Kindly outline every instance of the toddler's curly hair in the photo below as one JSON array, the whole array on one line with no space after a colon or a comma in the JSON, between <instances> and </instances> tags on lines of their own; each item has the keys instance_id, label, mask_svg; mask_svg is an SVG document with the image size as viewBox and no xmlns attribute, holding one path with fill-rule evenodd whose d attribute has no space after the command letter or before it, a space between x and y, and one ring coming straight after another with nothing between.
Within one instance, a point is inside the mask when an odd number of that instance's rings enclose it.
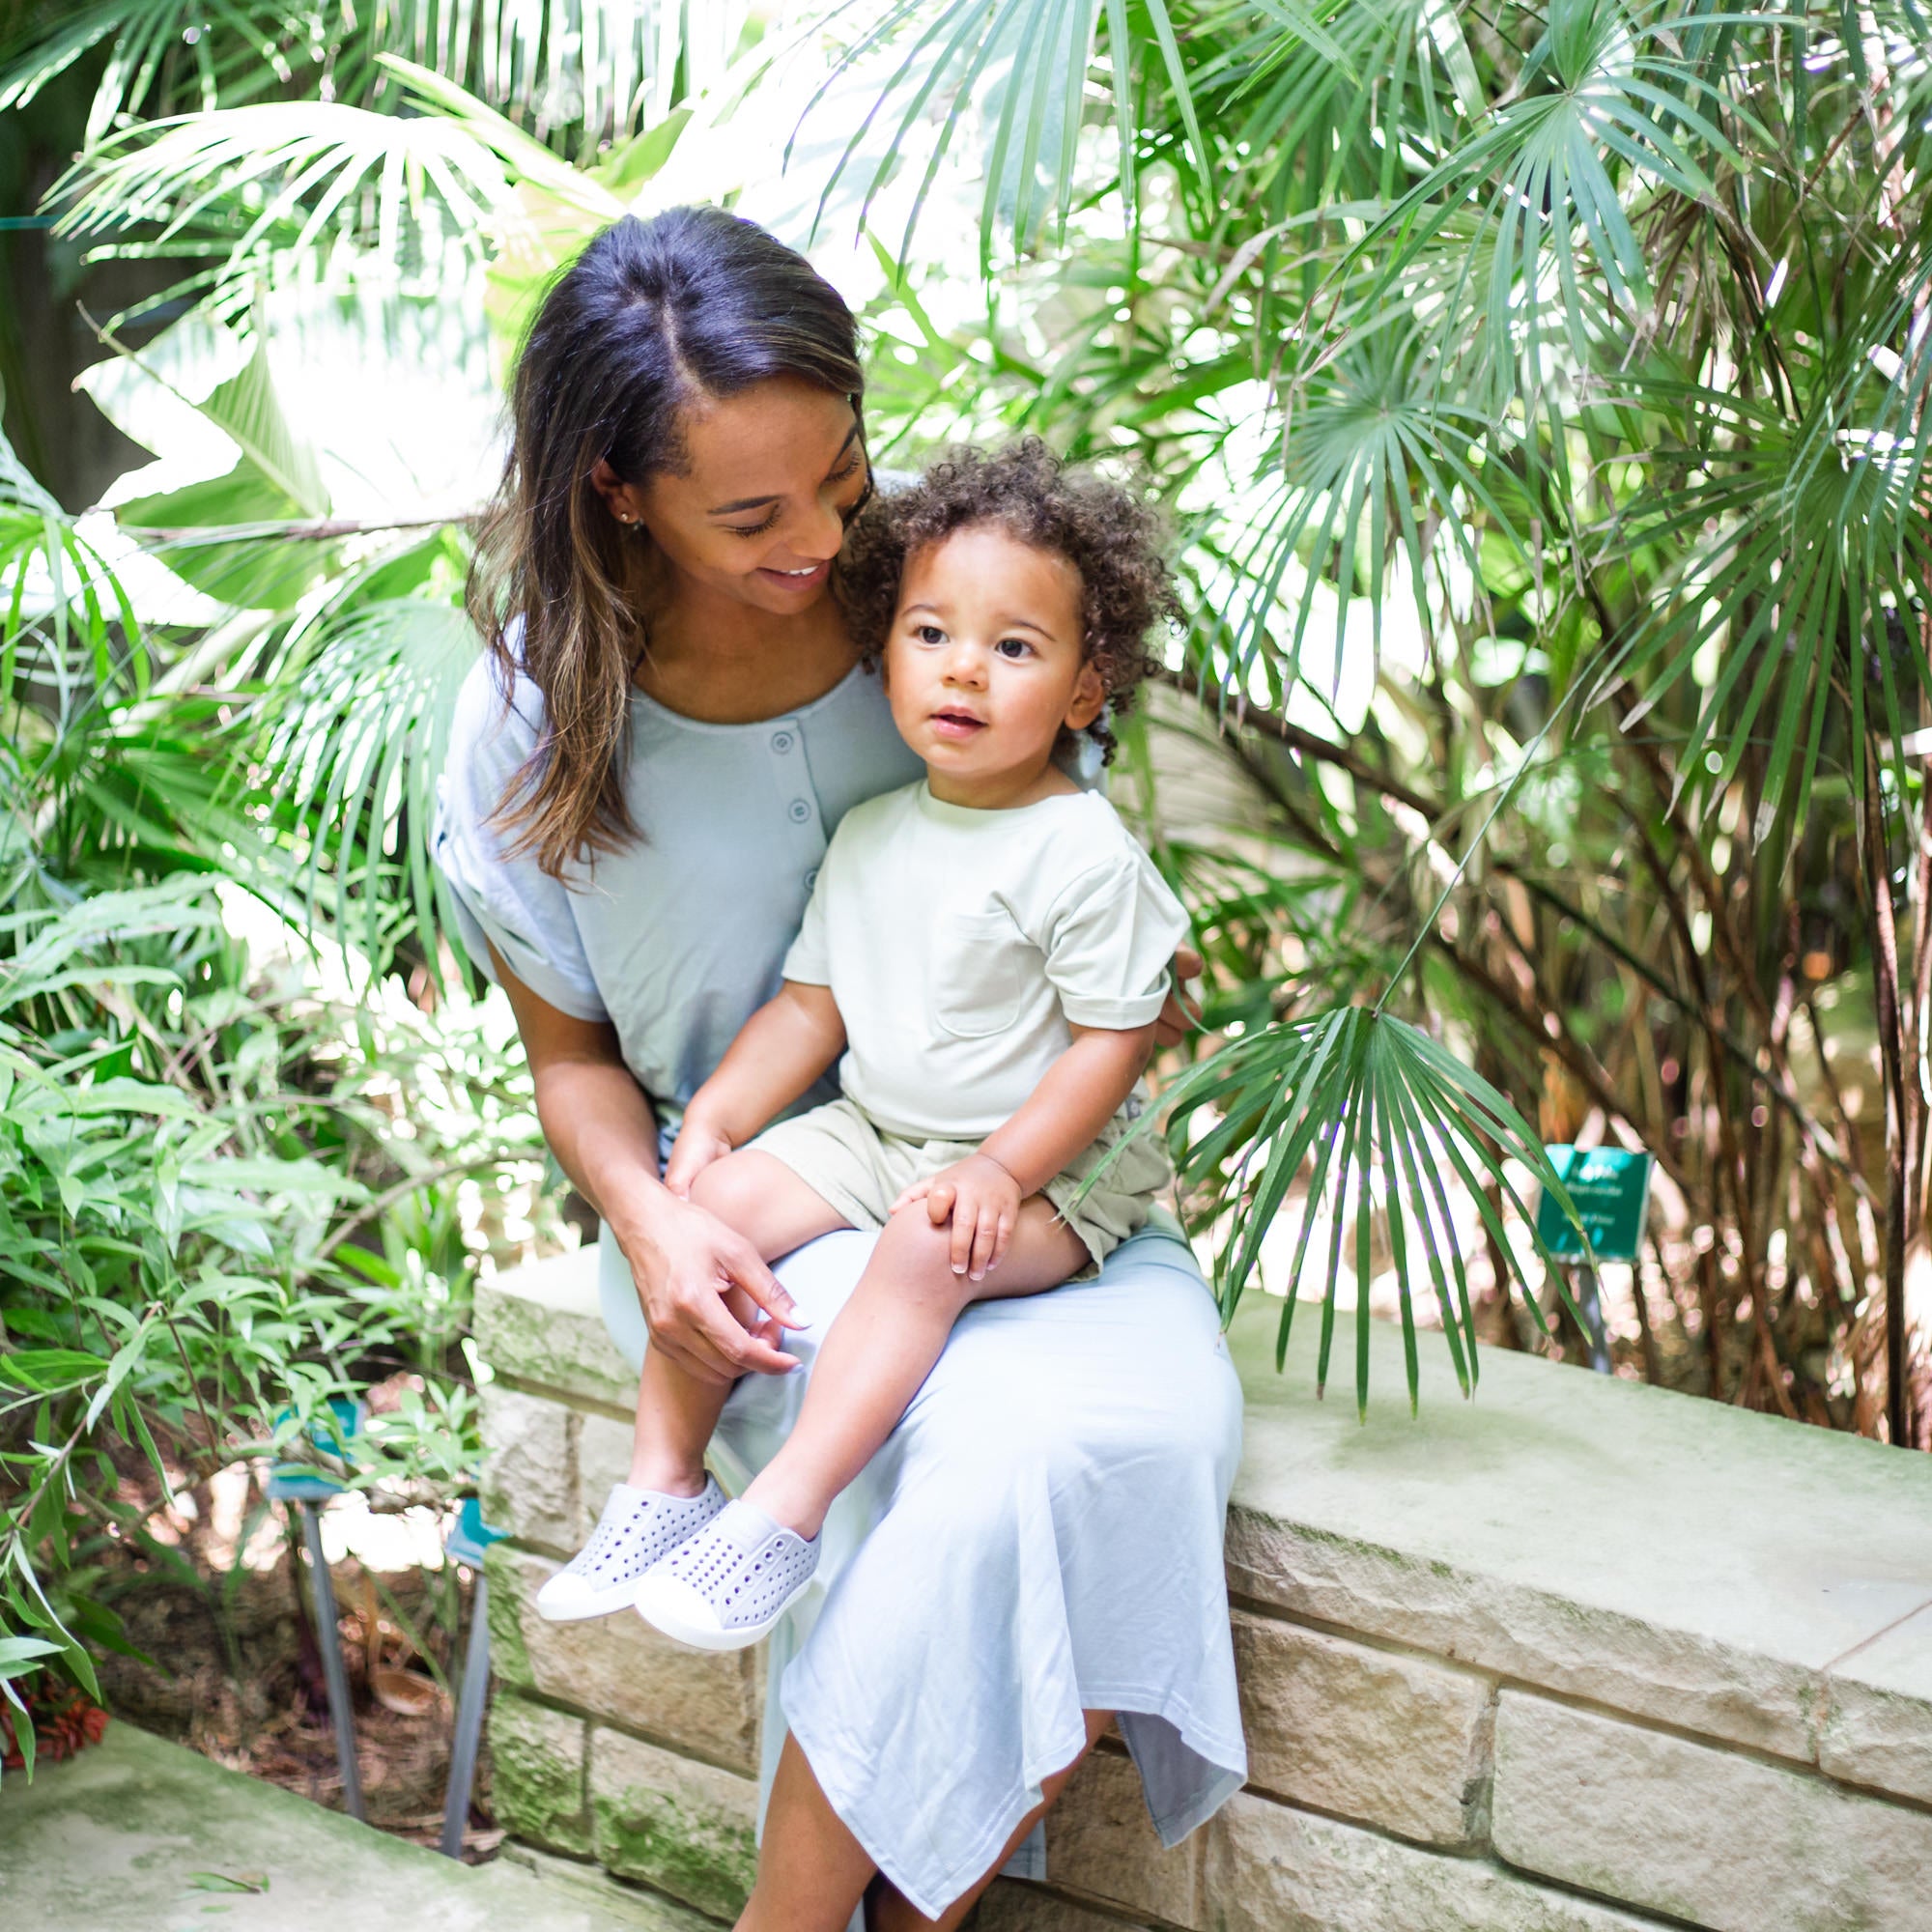
<instances>
[{"instance_id":1,"label":"toddler's curly hair","mask_svg":"<svg viewBox=\"0 0 1932 1932\"><path fill-rule=\"evenodd\" d=\"M1130 710L1138 686L1160 668L1147 652L1148 636L1161 620L1179 620L1180 610L1165 556L1166 524L1159 512L1127 490L1085 470L1065 466L1038 438L1028 437L988 455L965 447L947 451L911 486L879 493L853 522L834 580L855 640L868 668L879 666L896 609L901 578L909 556L964 529L993 526L1033 548L1064 557L1079 573L1083 594L1086 659L1099 671L1114 716ZM1110 761L1116 742L1103 718L1087 730Z\"/></svg>"}]
</instances>

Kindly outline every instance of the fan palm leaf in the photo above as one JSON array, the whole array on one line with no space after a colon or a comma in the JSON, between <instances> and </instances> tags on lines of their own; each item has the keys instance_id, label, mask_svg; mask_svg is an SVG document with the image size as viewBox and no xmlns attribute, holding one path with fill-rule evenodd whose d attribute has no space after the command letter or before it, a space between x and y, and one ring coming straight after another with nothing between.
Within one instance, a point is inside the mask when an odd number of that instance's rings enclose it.
<instances>
[{"instance_id":1,"label":"fan palm leaf","mask_svg":"<svg viewBox=\"0 0 1932 1932\"><path fill-rule=\"evenodd\" d=\"M460 606L412 596L357 597L353 592L300 626L287 644L277 673L257 703L271 805L287 838L306 847L298 884L303 923L314 927L320 914L380 968L405 939L434 963L437 933L459 931L429 852L429 838L458 691L479 653L475 635Z\"/></svg>"},{"instance_id":2,"label":"fan palm leaf","mask_svg":"<svg viewBox=\"0 0 1932 1932\"><path fill-rule=\"evenodd\" d=\"M589 155L668 112L682 90L697 94L720 78L730 56L755 25L747 0L709 0L701 10L664 0L381 0L359 6L336 0L90 0L0 53L0 109L29 103L39 92L104 43L113 49L95 86L86 130L90 147L136 118L153 121L320 92L325 99L352 107L378 107L394 102L395 79L384 57L396 56L496 102L516 125L566 154Z\"/></svg>"},{"instance_id":3,"label":"fan palm leaf","mask_svg":"<svg viewBox=\"0 0 1932 1932\"><path fill-rule=\"evenodd\" d=\"M824 184L820 213L850 166L863 173L861 221L905 151L918 148L922 127L937 124L900 247L901 262L910 250L922 211L961 124L980 110L988 121L982 206L982 270L990 267L997 227L1006 221L1024 246L1040 222L1058 213L1062 233L1075 195L1080 133L1092 53L1100 41L1108 49L1122 190L1130 198L1142 165L1133 76L1141 62L1156 65L1170 93L1194 171L1205 176L1210 152L1196 111L1187 64L1169 0L894 0L877 18L862 20L826 88L863 62L887 60L888 71L871 106ZM831 10L828 25L848 21L858 10L849 1ZM885 139L867 156L866 148L876 128ZM806 109L809 121L826 90Z\"/></svg>"},{"instance_id":4,"label":"fan palm leaf","mask_svg":"<svg viewBox=\"0 0 1932 1932\"><path fill-rule=\"evenodd\" d=\"M1516 1176L1523 1170L1571 1212L1572 1203L1533 1130L1494 1088L1473 1075L1426 1034L1387 1012L1350 1005L1318 1011L1237 1039L1180 1076L1164 1091L1170 1139L1193 1210L1204 1219L1235 1213L1237 1227L1217 1266L1216 1289L1227 1321L1261 1266L1263 1245L1284 1212L1296 1215L1293 1256L1283 1273L1289 1291L1277 1331L1277 1366L1284 1360L1315 1237L1326 1226L1326 1254L1317 1263L1322 1311L1317 1379L1326 1383L1345 1242L1351 1235L1356 1321L1364 1330L1369 1320L1374 1224L1380 1219L1390 1239L1411 1403L1416 1401L1418 1374L1409 1257L1423 1260L1460 1382L1466 1394L1475 1386L1476 1336L1458 1223L1443 1174L1451 1170L1466 1203L1520 1275L1522 1268L1484 1183L1515 1207L1536 1253L1560 1280L1554 1258L1542 1243ZM1366 1406L1367 1333L1357 1352L1357 1404Z\"/></svg>"}]
</instances>

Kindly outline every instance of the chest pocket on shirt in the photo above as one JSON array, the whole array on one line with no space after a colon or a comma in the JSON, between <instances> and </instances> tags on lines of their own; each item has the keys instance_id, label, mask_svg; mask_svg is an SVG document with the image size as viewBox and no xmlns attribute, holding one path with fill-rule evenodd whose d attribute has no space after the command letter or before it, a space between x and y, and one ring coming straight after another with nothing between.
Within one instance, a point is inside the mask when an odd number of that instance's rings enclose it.
<instances>
[{"instance_id":1,"label":"chest pocket on shirt","mask_svg":"<svg viewBox=\"0 0 1932 1932\"><path fill-rule=\"evenodd\" d=\"M935 931L934 1010L942 1031L957 1038L979 1038L1009 1029L1018 1018L1026 985L1026 941L1009 916L996 908L946 914Z\"/></svg>"}]
</instances>

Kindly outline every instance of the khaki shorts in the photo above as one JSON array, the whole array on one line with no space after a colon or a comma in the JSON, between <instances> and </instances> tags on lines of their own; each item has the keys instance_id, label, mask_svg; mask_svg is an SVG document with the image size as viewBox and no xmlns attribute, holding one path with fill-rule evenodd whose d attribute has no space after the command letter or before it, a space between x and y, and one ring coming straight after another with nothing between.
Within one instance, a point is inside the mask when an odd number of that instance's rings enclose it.
<instances>
[{"instance_id":1,"label":"khaki shorts","mask_svg":"<svg viewBox=\"0 0 1932 1932\"><path fill-rule=\"evenodd\" d=\"M778 1158L855 1229L882 1228L893 1204L906 1187L978 1152L979 1141L911 1140L880 1130L854 1103L841 1098L772 1126L747 1145ZM1129 1144L1098 1185L1074 1205L1082 1178L1098 1165L1125 1129L1112 1127L1040 1189L1088 1250L1093 1264L1075 1279L1089 1278L1117 1245L1144 1226L1151 1197L1172 1180L1172 1168L1160 1140L1147 1136Z\"/></svg>"}]
</instances>

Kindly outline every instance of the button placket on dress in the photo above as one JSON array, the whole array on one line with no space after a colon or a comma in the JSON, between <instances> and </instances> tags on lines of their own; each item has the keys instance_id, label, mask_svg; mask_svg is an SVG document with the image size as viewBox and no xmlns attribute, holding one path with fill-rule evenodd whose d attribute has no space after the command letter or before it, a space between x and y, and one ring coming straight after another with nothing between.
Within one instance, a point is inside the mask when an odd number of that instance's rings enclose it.
<instances>
[{"instance_id":1,"label":"button placket on dress","mask_svg":"<svg viewBox=\"0 0 1932 1932\"><path fill-rule=\"evenodd\" d=\"M795 720L776 721L767 742L767 753L787 820L801 831L800 853L807 862L801 868L801 879L808 893L815 886L820 859L827 841L818 801L810 771L803 735Z\"/></svg>"}]
</instances>

